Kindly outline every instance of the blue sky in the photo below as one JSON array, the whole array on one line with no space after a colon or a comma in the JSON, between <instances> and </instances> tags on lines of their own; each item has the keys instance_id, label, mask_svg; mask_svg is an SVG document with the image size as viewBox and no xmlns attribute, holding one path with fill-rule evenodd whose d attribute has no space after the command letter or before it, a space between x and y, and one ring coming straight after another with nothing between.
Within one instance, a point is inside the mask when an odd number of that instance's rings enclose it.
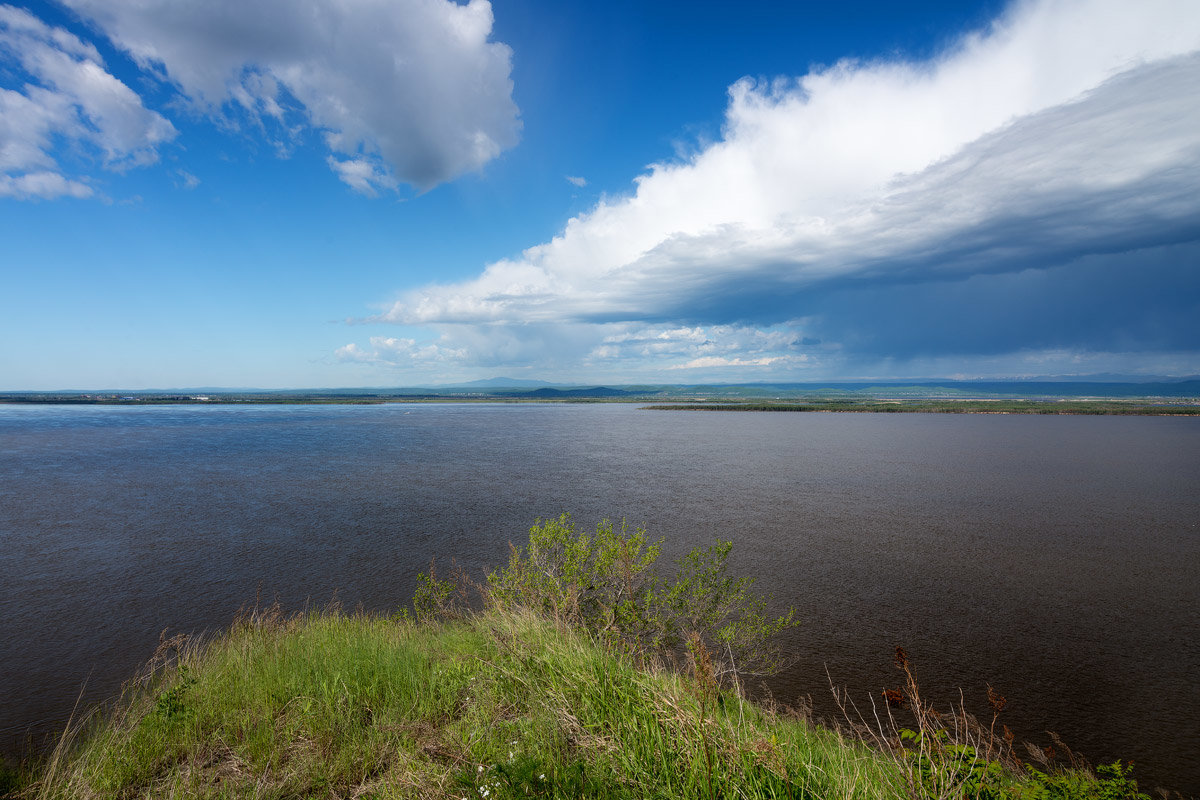
<instances>
[{"instance_id":1,"label":"blue sky","mask_svg":"<svg viewBox=\"0 0 1200 800\"><path fill-rule=\"evenodd\" d=\"M588 383L1200 374L1200 5L1191 0L1029 0L1025 2L693 3L397 0L11 1L0 12L0 390L216 386L280 388L433 385L500 375Z\"/></svg>"}]
</instances>

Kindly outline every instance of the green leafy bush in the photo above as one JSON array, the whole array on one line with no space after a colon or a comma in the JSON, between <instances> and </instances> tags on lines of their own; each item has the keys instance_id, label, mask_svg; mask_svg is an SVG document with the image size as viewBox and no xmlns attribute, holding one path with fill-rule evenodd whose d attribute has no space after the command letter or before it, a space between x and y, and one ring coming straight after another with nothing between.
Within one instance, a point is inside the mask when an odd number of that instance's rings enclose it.
<instances>
[{"instance_id":1,"label":"green leafy bush","mask_svg":"<svg viewBox=\"0 0 1200 800\"><path fill-rule=\"evenodd\" d=\"M768 599L752 593L753 578L729 578L726 567L733 543L719 540L711 547L694 549L679 562L676 574L666 578L655 570L661 551L662 540L650 541L644 528L629 529L623 520L618 528L606 519L598 524L594 535L578 530L568 514L536 523L530 530L528 545L523 549L512 545L508 565L488 575L483 589L485 602L494 607L527 608L562 621L636 655L679 655L687 640L697 635L722 662L721 676L770 673L781 665L780 652L770 643L774 635L797 624L794 610L773 619L767 613ZM431 585L426 594L442 591Z\"/></svg>"},{"instance_id":2,"label":"green leafy bush","mask_svg":"<svg viewBox=\"0 0 1200 800\"><path fill-rule=\"evenodd\" d=\"M1052 773L1044 772L1028 766L1027 781L1011 787L1007 795L1015 800L1150 800L1149 796L1138 791L1137 782L1131 778L1132 764L1123 766L1119 760L1110 764L1097 767L1095 777L1084 771L1075 771Z\"/></svg>"},{"instance_id":3,"label":"green leafy bush","mask_svg":"<svg viewBox=\"0 0 1200 800\"><path fill-rule=\"evenodd\" d=\"M435 564L431 562L429 572L419 574L413 600L414 613L418 621L426 621L441 616L448 616L452 607L452 599L458 587L453 580L443 580L438 578Z\"/></svg>"},{"instance_id":4,"label":"green leafy bush","mask_svg":"<svg viewBox=\"0 0 1200 800\"><path fill-rule=\"evenodd\" d=\"M661 541L647 543L646 530L639 528L631 533L623 522L619 530L606 520L598 524L594 538L585 532L577 533L572 519L565 514L556 519L539 521L530 529L528 546L524 549L510 545L510 559L506 567L487 576L485 599L491 606L527 608L582 627L591 632L605 634L620 631L637 637L653 626L647 615L654 586L650 569L660 555Z\"/></svg>"}]
</instances>

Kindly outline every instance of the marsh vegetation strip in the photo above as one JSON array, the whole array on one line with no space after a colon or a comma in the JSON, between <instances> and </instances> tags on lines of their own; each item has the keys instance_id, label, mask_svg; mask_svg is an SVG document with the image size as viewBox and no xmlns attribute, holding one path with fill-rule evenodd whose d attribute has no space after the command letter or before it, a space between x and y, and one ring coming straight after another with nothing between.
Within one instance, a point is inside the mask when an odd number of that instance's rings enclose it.
<instances>
[{"instance_id":1,"label":"marsh vegetation strip","mask_svg":"<svg viewBox=\"0 0 1200 800\"><path fill-rule=\"evenodd\" d=\"M942 400L898 400L875 399L867 400L792 402L665 403L642 406L647 410L686 411L824 412L895 413L948 413L1003 414L1153 416L1200 416L1200 402L1187 400L1153 401L1145 400L1109 401L982 399Z\"/></svg>"},{"instance_id":2,"label":"marsh vegetation strip","mask_svg":"<svg viewBox=\"0 0 1200 800\"><path fill-rule=\"evenodd\" d=\"M1048 727L1096 761L1132 757L1146 781L1200 793L1200 708L1194 703L1192 665L1200 662L1200 496L1200 424L1189 418L964 415L648 413L620 405L0 407L0 657L0 724L9 753L65 720L86 680L85 703L108 696L153 652L162 631L220 630L256 594L290 608L324 604L336 594L347 608L388 609L412 596L415 578L433 556L455 555L469 570L506 561L508 541L522 541L533 519L571 511L582 521L625 516L667 540L666 560L719 537L735 540L734 568L800 611L801 625L785 640L798 661L770 685L779 698L826 697L825 670L863 692L895 683L892 648L907 645L927 692L984 704L985 681L1009 697L1009 725L1036 741Z\"/></svg>"}]
</instances>

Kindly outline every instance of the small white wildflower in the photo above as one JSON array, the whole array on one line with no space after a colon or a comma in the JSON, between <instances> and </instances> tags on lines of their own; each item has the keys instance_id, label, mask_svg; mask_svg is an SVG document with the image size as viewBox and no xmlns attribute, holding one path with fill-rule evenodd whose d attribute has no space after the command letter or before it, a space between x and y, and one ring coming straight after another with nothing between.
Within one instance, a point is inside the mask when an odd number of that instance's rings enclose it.
<instances>
[{"instance_id":1,"label":"small white wildflower","mask_svg":"<svg viewBox=\"0 0 1200 800\"><path fill-rule=\"evenodd\" d=\"M513 751L509 751L508 756L508 758L511 762L514 758L514 753Z\"/></svg>"},{"instance_id":2,"label":"small white wildflower","mask_svg":"<svg viewBox=\"0 0 1200 800\"><path fill-rule=\"evenodd\" d=\"M514 746L518 744L518 741L516 740L512 740L509 744Z\"/></svg>"},{"instance_id":3,"label":"small white wildflower","mask_svg":"<svg viewBox=\"0 0 1200 800\"><path fill-rule=\"evenodd\" d=\"M477 769L478 772L481 773L485 770L484 766L480 765L479 765Z\"/></svg>"},{"instance_id":4,"label":"small white wildflower","mask_svg":"<svg viewBox=\"0 0 1200 800\"><path fill-rule=\"evenodd\" d=\"M539 775L539 780L545 780L545 775L544 773Z\"/></svg>"}]
</instances>

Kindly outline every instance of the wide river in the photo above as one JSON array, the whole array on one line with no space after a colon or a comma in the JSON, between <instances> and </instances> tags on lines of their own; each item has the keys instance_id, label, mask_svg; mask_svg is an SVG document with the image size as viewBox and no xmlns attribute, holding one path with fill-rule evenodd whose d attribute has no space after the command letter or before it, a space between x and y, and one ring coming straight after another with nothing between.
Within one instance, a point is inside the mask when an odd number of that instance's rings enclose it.
<instances>
[{"instance_id":1,"label":"wide river","mask_svg":"<svg viewBox=\"0 0 1200 800\"><path fill-rule=\"evenodd\" d=\"M900 682L891 660L895 644L907 647L926 695L950 702L961 687L969 707L982 711L986 683L1009 698L1003 720L1021 736L1047 745L1049 729L1092 760L1134 759L1141 783L1200 795L1200 419L979 415L767 413L647 411L630 405L495 405L44 407L0 406L0 752L15 754L64 722L82 692L83 706L113 695L154 649L161 632L217 631L257 595L295 609L331 602L391 610L411 598L416 574L434 557L476 570L504 561L508 542L522 543L534 519L569 512L586 528L605 517L646 525L671 558L720 537L734 540L733 571L753 575L779 606L796 605L803 623L786 641L797 663L769 684L780 701L811 694L819 712L830 709L826 672L860 697Z\"/></svg>"}]
</instances>

